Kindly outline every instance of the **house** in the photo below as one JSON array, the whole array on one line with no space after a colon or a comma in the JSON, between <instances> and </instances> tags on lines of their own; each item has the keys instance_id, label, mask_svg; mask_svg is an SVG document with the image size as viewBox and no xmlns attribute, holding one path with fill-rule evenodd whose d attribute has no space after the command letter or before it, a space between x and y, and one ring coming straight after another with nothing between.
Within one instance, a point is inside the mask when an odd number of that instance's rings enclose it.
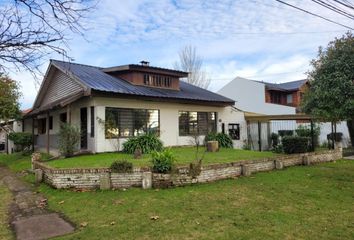
<instances>
[{"instance_id":1,"label":"house","mask_svg":"<svg viewBox=\"0 0 354 240\"><path fill-rule=\"evenodd\" d=\"M294 107L296 108L296 112L300 112L300 104L303 98L304 94L309 88L309 84L308 80L304 79L305 80L300 80L282 83L276 84L272 83L262 82L265 86L265 102L267 103L278 104L286 106Z\"/></svg>"},{"instance_id":2,"label":"house","mask_svg":"<svg viewBox=\"0 0 354 240\"><path fill-rule=\"evenodd\" d=\"M22 132L23 130L23 122L20 118L19 120L12 119L10 120L5 122L0 120L0 153L10 153L14 152L15 148L13 141L11 141L8 137L9 133L12 132ZM27 114L31 111L31 109L27 109L22 111L21 112L22 117L23 116Z\"/></svg>"},{"instance_id":3,"label":"house","mask_svg":"<svg viewBox=\"0 0 354 240\"><path fill-rule=\"evenodd\" d=\"M89 151L95 153L122 150L122 143L130 137L139 135L148 132L155 132L166 146L191 145L191 136L197 134L202 136L210 132L226 131L230 127L235 134L234 141L234 147L241 147L246 134L243 128L245 124L243 112L233 107L234 101L228 98L184 82L182 79L187 77L188 73L169 69L150 66L147 62L105 68L55 60L51 60L40 89L34 103L32 111L25 116L24 125L24 131L32 132L35 136L35 148L57 154L58 146L58 134L61 122L66 122L79 127L81 134L79 147L81 151Z\"/></svg>"},{"instance_id":4,"label":"house","mask_svg":"<svg viewBox=\"0 0 354 240\"><path fill-rule=\"evenodd\" d=\"M307 79L281 83L271 83L247 79L245 78L237 77L231 81L218 91L218 93L235 101L235 107L251 114L282 115L295 114L300 113L300 104L303 98L305 92L309 90L310 84ZM300 125L309 125L309 122L297 121L292 121L272 121L268 124L264 124L262 127L262 132L266 133L279 132L279 130L294 130ZM319 139L320 143L327 142L327 134L331 133L331 123L321 123L320 130L320 135ZM336 125L337 129L337 132L342 132L344 137L343 145L348 145L349 133L345 122L341 122ZM257 142L255 135L259 133L256 125L253 130L252 127L248 126L248 139L252 141ZM267 141L262 144L265 150L269 145L269 141Z\"/></svg>"},{"instance_id":5,"label":"house","mask_svg":"<svg viewBox=\"0 0 354 240\"><path fill-rule=\"evenodd\" d=\"M255 113L271 115L282 114L295 114L296 110L294 106L283 104L278 103L273 97L274 88L269 87L274 84L269 84L264 82L252 80L240 77L237 77L231 81L218 91L218 93L231 99L235 100L235 107L242 110Z\"/></svg>"}]
</instances>

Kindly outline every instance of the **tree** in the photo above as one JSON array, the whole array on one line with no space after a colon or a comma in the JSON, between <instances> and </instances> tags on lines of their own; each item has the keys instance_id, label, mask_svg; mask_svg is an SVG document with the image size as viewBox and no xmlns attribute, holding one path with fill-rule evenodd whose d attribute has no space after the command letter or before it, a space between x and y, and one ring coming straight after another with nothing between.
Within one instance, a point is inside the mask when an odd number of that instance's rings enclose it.
<instances>
[{"instance_id":1,"label":"tree","mask_svg":"<svg viewBox=\"0 0 354 240\"><path fill-rule=\"evenodd\" d=\"M195 85L199 87L207 89L209 87L210 83L210 78L208 78L206 73L203 69L203 61L201 57L197 54L196 47L194 47L190 45L183 47L179 52L179 62L175 62L175 69L187 72L189 73L187 80L188 83Z\"/></svg>"},{"instance_id":2,"label":"tree","mask_svg":"<svg viewBox=\"0 0 354 240\"><path fill-rule=\"evenodd\" d=\"M347 120L349 131L351 134L352 144L354 144L353 137L353 124L350 123L354 121L354 38L353 33L349 32L340 38L336 38L333 42L332 40L325 49L320 47L317 58L311 61L311 64L313 68L308 74L310 82L310 89L305 95L302 105L303 111L326 121L337 122Z\"/></svg>"},{"instance_id":3,"label":"tree","mask_svg":"<svg viewBox=\"0 0 354 240\"><path fill-rule=\"evenodd\" d=\"M83 35L84 29L81 21L85 14L93 7L92 0L8 0L0 6L0 71L5 72L13 68L20 70L24 69L30 71L34 76L37 72L42 58L50 52L54 52L62 55L68 58L66 50L67 47L68 33L77 33Z\"/></svg>"},{"instance_id":4,"label":"tree","mask_svg":"<svg viewBox=\"0 0 354 240\"><path fill-rule=\"evenodd\" d=\"M2 73L0 73L0 120L6 122L11 119L15 119L20 116L20 108L19 99L21 95L18 83L10 78L6 75Z\"/></svg>"}]
</instances>

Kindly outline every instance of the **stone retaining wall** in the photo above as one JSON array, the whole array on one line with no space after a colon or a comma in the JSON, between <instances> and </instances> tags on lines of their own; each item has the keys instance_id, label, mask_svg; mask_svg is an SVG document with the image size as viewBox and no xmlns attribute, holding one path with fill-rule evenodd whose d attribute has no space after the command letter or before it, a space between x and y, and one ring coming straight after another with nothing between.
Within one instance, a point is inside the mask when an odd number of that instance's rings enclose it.
<instances>
[{"instance_id":1,"label":"stone retaining wall","mask_svg":"<svg viewBox=\"0 0 354 240\"><path fill-rule=\"evenodd\" d=\"M248 176L255 172L269 171L286 167L298 165L308 165L318 163L333 161L342 158L342 153L341 149L328 151L280 156L276 158L269 158L257 160L241 161L230 163L206 165L201 167L199 176L190 176L189 172L189 167L178 167L175 173L169 174L164 174L152 173L150 169L146 168L134 168L132 173L112 173L109 168L95 168L73 169L58 169L50 167L44 163L34 160L33 162L33 168L38 176L36 179L42 179L54 188L99 188L104 189L138 187L148 188L152 187L157 188L161 188L175 186L181 186L190 184L211 182L224 179L233 178L243 175Z\"/></svg>"}]
</instances>

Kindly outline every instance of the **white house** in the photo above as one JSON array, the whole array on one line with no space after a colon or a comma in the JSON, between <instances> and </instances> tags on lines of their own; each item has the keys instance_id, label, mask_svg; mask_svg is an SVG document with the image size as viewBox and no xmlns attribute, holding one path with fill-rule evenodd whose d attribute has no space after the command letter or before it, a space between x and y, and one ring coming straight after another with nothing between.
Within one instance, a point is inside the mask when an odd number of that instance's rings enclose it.
<instances>
[{"instance_id":1,"label":"white house","mask_svg":"<svg viewBox=\"0 0 354 240\"><path fill-rule=\"evenodd\" d=\"M283 114L296 114L296 108L291 106L286 106L278 104L268 103L265 101L266 97L266 87L265 83L244 78L240 77L237 77L231 81L218 91L218 93L229 98L233 99L235 102L235 107L245 111L257 113L262 114L272 115Z\"/></svg>"},{"instance_id":2,"label":"white house","mask_svg":"<svg viewBox=\"0 0 354 240\"><path fill-rule=\"evenodd\" d=\"M307 80L300 80L277 84L236 77L236 78L231 81L218 91L218 93L234 100L237 108L247 112L270 115L274 115L295 114L299 112L299 108L303 95L309 88L309 84ZM264 125L262 126L263 132L277 132L280 130L294 130L300 125L307 125L310 123L295 121L271 121L270 126ZM321 123L319 142L321 143L327 141L327 134L331 133L331 123ZM337 124L337 132L343 132L343 145L347 145L349 140L349 133L345 122L341 122ZM249 139L256 138L251 135L257 135L258 131L249 127ZM265 149L268 143L264 143Z\"/></svg>"},{"instance_id":3,"label":"white house","mask_svg":"<svg viewBox=\"0 0 354 240\"><path fill-rule=\"evenodd\" d=\"M228 98L201 88L194 86L180 80L188 75L188 73L174 70L149 66L148 62L144 62L140 65L134 64L106 68L91 66L54 60L52 59L34 104L31 112L25 116L24 125L24 131L33 132L35 136L35 144L36 148L56 153L58 149L58 134L61 122L68 122L79 127L81 131L80 150L94 152L94 153L121 150L122 144L127 138L149 132L154 132L159 135L165 146L174 146L189 145L191 141L190 135L198 134L202 136L209 132L227 131L230 127L235 134L234 147L241 147L246 134L244 113L234 108L234 101ZM109 121L114 125L109 128L103 123Z\"/></svg>"},{"instance_id":4,"label":"white house","mask_svg":"<svg viewBox=\"0 0 354 240\"><path fill-rule=\"evenodd\" d=\"M6 124L4 122L0 122L0 152L5 153L10 153L14 152L14 148L15 148L13 141L9 140L8 135L11 132L22 132L23 130L22 126L22 122L20 119L19 121L13 120L9 120L11 121L7 121Z\"/></svg>"}]
</instances>

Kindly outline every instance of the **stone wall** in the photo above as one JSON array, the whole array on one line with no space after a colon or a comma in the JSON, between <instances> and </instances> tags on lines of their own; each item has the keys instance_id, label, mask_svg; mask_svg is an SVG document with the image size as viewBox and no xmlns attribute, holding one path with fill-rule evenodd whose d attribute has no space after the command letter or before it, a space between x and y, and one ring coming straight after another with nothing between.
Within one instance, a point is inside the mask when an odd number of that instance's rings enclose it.
<instances>
[{"instance_id":1,"label":"stone wall","mask_svg":"<svg viewBox=\"0 0 354 240\"><path fill-rule=\"evenodd\" d=\"M134 168L132 173L112 173L109 168L64 169L58 169L50 167L44 163L34 160L33 163L33 169L37 169L36 174L42 174L37 179L42 179L54 188L89 188L87 189L99 188L104 189L138 187L148 188L152 187L157 188L162 188L174 186L181 186L190 184L211 182L224 179L235 178L242 175L247 176L257 172L268 171L296 165L307 165L333 161L342 158L342 151L339 149L327 151L311 153L297 154L257 160L241 161L230 163L206 165L200 168L200 173L193 175L190 171L189 167L178 167L174 173L166 174L152 173L150 169L146 168Z\"/></svg>"}]
</instances>

